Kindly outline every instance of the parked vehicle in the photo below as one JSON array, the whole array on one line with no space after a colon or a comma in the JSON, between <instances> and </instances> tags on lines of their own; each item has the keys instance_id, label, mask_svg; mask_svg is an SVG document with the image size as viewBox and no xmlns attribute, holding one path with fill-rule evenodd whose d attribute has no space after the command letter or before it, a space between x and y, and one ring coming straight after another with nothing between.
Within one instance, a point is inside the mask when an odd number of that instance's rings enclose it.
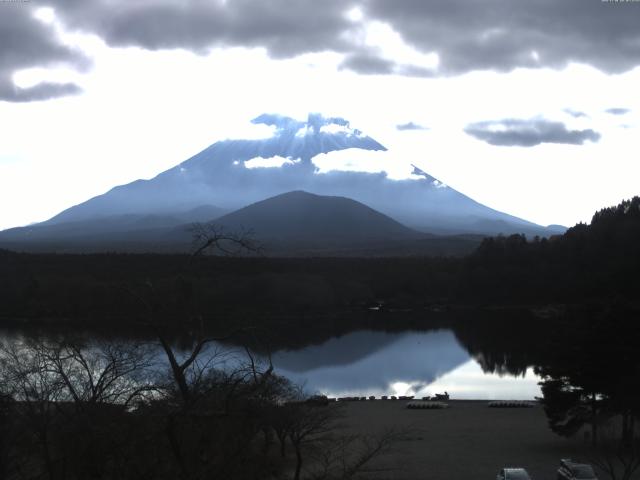
<instances>
[{"instance_id":1,"label":"parked vehicle","mask_svg":"<svg viewBox=\"0 0 640 480\"><path fill-rule=\"evenodd\" d=\"M560 466L557 471L557 480L597 480L597 477L591 465L582 463L574 462L570 459L560 459Z\"/></svg>"},{"instance_id":2,"label":"parked vehicle","mask_svg":"<svg viewBox=\"0 0 640 480\"><path fill-rule=\"evenodd\" d=\"M524 468L503 468L499 473L496 478L496 480L532 480L528 473Z\"/></svg>"}]
</instances>

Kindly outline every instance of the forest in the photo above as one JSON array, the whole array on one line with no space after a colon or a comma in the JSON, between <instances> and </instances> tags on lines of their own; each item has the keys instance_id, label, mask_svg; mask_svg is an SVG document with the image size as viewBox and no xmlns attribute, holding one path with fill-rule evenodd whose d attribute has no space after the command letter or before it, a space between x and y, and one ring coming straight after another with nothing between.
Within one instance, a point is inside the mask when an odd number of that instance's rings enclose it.
<instances>
[{"instance_id":1,"label":"forest","mask_svg":"<svg viewBox=\"0 0 640 480\"><path fill-rule=\"evenodd\" d=\"M140 254L91 254L77 255L31 254L0 251L0 320L23 324L71 324L89 327L133 326L144 323L151 303L155 320L178 326L194 321L224 328L250 318L253 326L266 322L295 323L297 318L316 318L320 321L348 317L357 322L371 307L382 306L388 311L423 311L461 306L537 306L555 304L634 302L640 283L637 273L640 269L640 196L616 206L596 212L590 225L578 224L561 236L528 239L523 235L487 237L472 254L466 257L334 258L285 258L170 255Z\"/></svg>"},{"instance_id":2,"label":"forest","mask_svg":"<svg viewBox=\"0 0 640 480\"><path fill-rule=\"evenodd\" d=\"M355 478L408 433L400 431L375 432L368 435L343 435L338 428L340 408L308 393L276 374L269 362L258 362L276 348L302 346L361 328L395 330L449 328L486 371L519 375L532 366L541 378L542 403L551 429L564 437L586 431L601 459L599 465L614 478L629 478L640 466L640 440L636 423L640 415L640 362L636 356L639 342L640 197L597 212L589 225L578 224L559 237L529 239L523 235L487 237L473 254L463 258L287 258L124 254L50 255L0 251L0 319L4 328L24 332L24 342L0 344L0 478L84 479L89 478ZM242 361L231 370L222 368L219 354L206 348L215 340L243 345ZM160 344L161 360L146 347Z\"/></svg>"}]
</instances>

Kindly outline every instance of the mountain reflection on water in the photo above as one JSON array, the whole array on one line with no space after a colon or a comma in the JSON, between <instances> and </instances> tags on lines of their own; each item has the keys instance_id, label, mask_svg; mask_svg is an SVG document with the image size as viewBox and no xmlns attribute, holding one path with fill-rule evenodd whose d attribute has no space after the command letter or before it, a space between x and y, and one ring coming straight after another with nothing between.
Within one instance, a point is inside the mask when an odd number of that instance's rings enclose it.
<instances>
[{"instance_id":1,"label":"mountain reflection on water","mask_svg":"<svg viewBox=\"0 0 640 480\"><path fill-rule=\"evenodd\" d=\"M522 359L512 358L498 350L481 350L471 342L475 337L473 332L464 335L464 344L475 352L473 356L458 340L461 333L448 329L422 331L400 331L394 332L359 330L315 344L296 349L281 349L273 352L272 361L276 372L303 386L308 393L320 393L330 396L413 395L419 398L447 391L453 399L531 399L542 394L538 385L539 379ZM247 361L244 347L213 342L202 351L203 358L216 357L215 368L236 368ZM166 357L156 339L126 337L110 340L118 343L132 343L150 348L154 358L152 368L158 371L166 369ZM35 332L0 331L0 338L9 343L22 342L31 337L59 341L66 337L62 334ZM177 356L183 360L191 353L190 340L180 344L177 338ZM92 342L102 342L101 337L86 333L75 335L90 347ZM505 372L521 372L525 375L510 374Z\"/></svg>"},{"instance_id":2,"label":"mountain reflection on water","mask_svg":"<svg viewBox=\"0 0 640 480\"><path fill-rule=\"evenodd\" d=\"M420 397L448 391L453 399L531 399L540 395L539 378L530 370L522 377L484 373L480 365L460 344L451 330L391 333L376 331L358 331L315 345L296 350L282 350L274 353L273 360L276 371L297 383L304 384L307 391L324 393L329 396L412 395Z\"/></svg>"}]
</instances>

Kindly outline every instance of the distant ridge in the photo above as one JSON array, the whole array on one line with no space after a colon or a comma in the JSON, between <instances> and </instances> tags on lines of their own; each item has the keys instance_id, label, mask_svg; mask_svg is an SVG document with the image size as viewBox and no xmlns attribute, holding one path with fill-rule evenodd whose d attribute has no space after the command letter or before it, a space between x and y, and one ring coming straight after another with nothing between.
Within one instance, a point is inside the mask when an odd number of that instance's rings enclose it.
<instances>
[{"instance_id":1,"label":"distant ridge","mask_svg":"<svg viewBox=\"0 0 640 480\"><path fill-rule=\"evenodd\" d=\"M299 257L304 256L358 256L459 255L470 253L483 239L479 235L438 236L412 230L393 219L359 202L345 197L316 195L303 191L292 191L260 201L223 216L175 224L176 218L148 215L144 216L126 215L58 224L43 224L0 232L0 245L19 251L71 253L77 252L190 253L193 249L193 223L210 224L229 233L251 232L251 239L262 247L262 253L271 256ZM188 212L198 217L216 213L220 209L205 207Z\"/></svg>"},{"instance_id":2,"label":"distant ridge","mask_svg":"<svg viewBox=\"0 0 640 480\"><path fill-rule=\"evenodd\" d=\"M0 232L0 242L22 243L25 247L42 242L66 242L70 244L94 243L98 240L105 244L112 240L132 239L145 238L149 231L155 231L179 226L187 223L204 222L209 222L229 212L213 205L202 205L185 211L176 211L165 214L122 214L105 216L81 220L58 223L52 223L48 222L10 229Z\"/></svg>"},{"instance_id":3,"label":"distant ridge","mask_svg":"<svg viewBox=\"0 0 640 480\"><path fill-rule=\"evenodd\" d=\"M325 229L327 219L319 211L311 215L318 217L313 224L292 202L283 218L272 216L267 221L245 212L225 218L225 222L258 230L265 238L312 243L323 234L324 242L335 241L341 254L348 254L348 241L372 241L407 239L418 232L446 236L457 244L453 250L444 245L444 237L439 237L437 253L466 251L464 235L480 236L517 233L544 237L562 233L567 229L557 226L544 227L482 205L414 165L409 178L396 180L381 172L334 170L321 172L315 161L342 150L341 158L348 158L350 152L385 152L386 148L342 118L310 114L305 121L279 115L263 114L252 122L272 130L271 136L259 139L229 139L216 142L190 158L148 180L136 180L66 209L45 222L0 232L0 246L35 251L175 251L177 245L167 238L181 237L175 233L167 237L166 231L191 222L207 222L289 192L307 192L320 197L349 199L367 207L349 220L343 216L354 208L352 203L334 209L336 228ZM403 250L399 244L387 253L397 255L423 253L423 248ZM296 201L315 205L308 196ZM310 253L314 254L321 245L314 245ZM305 229L297 228L296 223L307 224ZM387 220L372 215L373 210ZM271 210L267 209L262 215L267 216ZM276 210L277 199L271 207ZM336 215L342 207L346 211Z\"/></svg>"},{"instance_id":4,"label":"distant ridge","mask_svg":"<svg viewBox=\"0 0 640 480\"><path fill-rule=\"evenodd\" d=\"M316 195L303 191L292 191L255 203L219 218L214 222L229 230L252 229L258 239L264 239L309 242L333 241L348 242L364 242L412 239L429 236L408 228L389 217L359 202L345 197Z\"/></svg>"}]
</instances>

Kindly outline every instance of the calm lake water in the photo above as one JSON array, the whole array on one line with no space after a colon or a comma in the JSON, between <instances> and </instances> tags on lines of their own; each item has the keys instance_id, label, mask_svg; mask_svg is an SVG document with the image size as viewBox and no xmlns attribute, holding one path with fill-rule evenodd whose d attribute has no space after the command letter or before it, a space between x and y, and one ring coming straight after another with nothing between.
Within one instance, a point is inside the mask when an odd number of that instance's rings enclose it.
<instances>
[{"instance_id":1,"label":"calm lake water","mask_svg":"<svg viewBox=\"0 0 640 480\"><path fill-rule=\"evenodd\" d=\"M273 356L273 363L277 372L305 386L308 391L334 396L404 395L429 396L447 391L453 399L508 399L529 400L541 395L538 383L539 379L530 368L522 377L484 373L479 363L462 347L451 330L437 330L439 331L391 333L372 331L358 331L312 346L297 350L278 351Z\"/></svg>"},{"instance_id":2,"label":"calm lake water","mask_svg":"<svg viewBox=\"0 0 640 480\"><path fill-rule=\"evenodd\" d=\"M308 393L320 393L331 397L352 396L413 395L417 397L429 396L447 391L453 399L506 399L529 400L541 395L538 383L539 379L530 368L524 376L502 375L483 372L479 359L473 358L457 339L453 331L444 329L427 331L384 332L380 331L356 331L321 343L300 348L273 352L272 359L276 372L303 386ZM227 345L212 344L203 353L202 359L216 351L220 354L215 362L219 368L234 367L248 360L243 349ZM165 368L165 357L156 341L144 341L150 346L157 360L157 368ZM0 338L10 342L25 338L19 333L0 332ZM124 343L139 341L128 339ZM89 333L85 338L93 338Z\"/></svg>"}]
</instances>

